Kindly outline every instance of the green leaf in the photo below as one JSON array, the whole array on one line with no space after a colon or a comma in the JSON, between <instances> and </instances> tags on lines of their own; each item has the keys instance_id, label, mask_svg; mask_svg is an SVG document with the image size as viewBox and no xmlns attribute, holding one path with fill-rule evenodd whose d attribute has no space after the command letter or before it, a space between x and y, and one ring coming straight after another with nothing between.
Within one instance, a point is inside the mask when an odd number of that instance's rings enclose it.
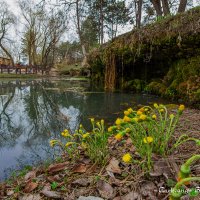
<instances>
[{"instance_id":1,"label":"green leaf","mask_svg":"<svg viewBox=\"0 0 200 200\"><path fill-rule=\"evenodd\" d=\"M190 193L189 191L189 196L192 197L197 197L199 194L198 190L195 188L191 188Z\"/></svg>"},{"instance_id":2,"label":"green leaf","mask_svg":"<svg viewBox=\"0 0 200 200\"><path fill-rule=\"evenodd\" d=\"M52 182L51 185L52 190L54 190L58 187L58 183L56 182Z\"/></svg>"},{"instance_id":3,"label":"green leaf","mask_svg":"<svg viewBox=\"0 0 200 200\"><path fill-rule=\"evenodd\" d=\"M168 179L167 182L167 186L169 187L173 187L177 184L176 183L174 180L170 179Z\"/></svg>"}]
</instances>

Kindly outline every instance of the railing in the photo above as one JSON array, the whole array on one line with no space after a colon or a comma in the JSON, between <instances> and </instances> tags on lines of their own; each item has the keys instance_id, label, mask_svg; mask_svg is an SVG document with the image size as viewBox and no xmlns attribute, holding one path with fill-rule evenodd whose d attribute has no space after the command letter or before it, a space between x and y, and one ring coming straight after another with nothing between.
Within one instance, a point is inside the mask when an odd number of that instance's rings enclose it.
<instances>
[{"instance_id":1,"label":"railing","mask_svg":"<svg viewBox=\"0 0 200 200\"><path fill-rule=\"evenodd\" d=\"M3 73L14 74L12 73L19 74L39 74L37 73L45 74L43 73L48 74L50 70L50 68L45 68L45 69L39 66L32 66L22 65L16 66L12 66L1 64L0 65L0 71L1 75Z\"/></svg>"}]
</instances>

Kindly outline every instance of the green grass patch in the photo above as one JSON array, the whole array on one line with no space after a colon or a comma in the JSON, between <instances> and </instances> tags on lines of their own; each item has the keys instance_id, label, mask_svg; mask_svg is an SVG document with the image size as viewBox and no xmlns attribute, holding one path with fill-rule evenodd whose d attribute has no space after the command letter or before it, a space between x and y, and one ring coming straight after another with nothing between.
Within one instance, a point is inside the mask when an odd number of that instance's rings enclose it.
<instances>
[{"instance_id":1,"label":"green grass patch","mask_svg":"<svg viewBox=\"0 0 200 200\"><path fill-rule=\"evenodd\" d=\"M32 74L6 74L2 73L4 74L0 74L0 78L22 78L27 79L32 78L36 78L40 77L40 75Z\"/></svg>"}]
</instances>

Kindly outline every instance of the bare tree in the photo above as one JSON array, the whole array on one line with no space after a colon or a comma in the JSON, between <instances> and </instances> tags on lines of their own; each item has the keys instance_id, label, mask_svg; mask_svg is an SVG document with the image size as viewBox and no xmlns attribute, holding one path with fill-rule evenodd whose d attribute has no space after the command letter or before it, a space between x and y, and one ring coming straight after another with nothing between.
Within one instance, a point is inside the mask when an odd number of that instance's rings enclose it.
<instances>
[{"instance_id":1,"label":"bare tree","mask_svg":"<svg viewBox=\"0 0 200 200\"><path fill-rule=\"evenodd\" d=\"M19 3L25 22L25 29L24 36L22 39L23 47L23 53L28 55L29 62L30 65L41 65L44 69L48 66L51 67L54 65L56 44L57 44L67 27L67 23L66 14L62 11L57 8L47 7L49 8L44 7L47 6L45 3L41 4L30 4L30 2L23 0L21 0Z\"/></svg>"},{"instance_id":2,"label":"bare tree","mask_svg":"<svg viewBox=\"0 0 200 200\"><path fill-rule=\"evenodd\" d=\"M43 19L42 29L41 32L42 36L41 45L42 50L41 53L41 65L45 68L47 65L52 66L54 65L56 45L60 39L63 33L66 31L67 27L67 21L65 16L63 12L59 10L56 11L55 12L53 8L49 14L50 15L46 14L46 18Z\"/></svg>"},{"instance_id":3,"label":"bare tree","mask_svg":"<svg viewBox=\"0 0 200 200\"><path fill-rule=\"evenodd\" d=\"M14 14L8 10L8 5L4 2L0 2L0 47L6 55L10 58L12 66L14 66L14 61L12 56L5 44L7 41L6 35L7 36L9 32L9 30L14 23Z\"/></svg>"},{"instance_id":4,"label":"bare tree","mask_svg":"<svg viewBox=\"0 0 200 200\"><path fill-rule=\"evenodd\" d=\"M20 7L23 18L25 22L24 21L25 30L24 35L22 39L23 47L24 45L22 52L25 54L27 54L29 62L29 65L35 65L37 64L36 59L36 55L38 43L40 41L38 41L41 35L40 34L41 21L40 20L41 15L43 15L43 14L40 8L39 10L35 5L32 5L30 1L22 0L18 2Z\"/></svg>"}]
</instances>

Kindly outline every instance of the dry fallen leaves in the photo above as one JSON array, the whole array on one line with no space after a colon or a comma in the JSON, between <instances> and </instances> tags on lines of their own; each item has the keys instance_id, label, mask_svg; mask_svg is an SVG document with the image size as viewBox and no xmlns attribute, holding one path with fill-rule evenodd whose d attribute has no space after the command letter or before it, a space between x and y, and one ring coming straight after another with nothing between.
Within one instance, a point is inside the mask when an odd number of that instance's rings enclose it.
<instances>
[{"instance_id":1,"label":"dry fallen leaves","mask_svg":"<svg viewBox=\"0 0 200 200\"><path fill-rule=\"evenodd\" d=\"M86 186L88 186L91 182L91 180L87 178L80 178L72 182L73 185Z\"/></svg>"},{"instance_id":2,"label":"dry fallen leaves","mask_svg":"<svg viewBox=\"0 0 200 200\"><path fill-rule=\"evenodd\" d=\"M24 180L27 181L30 179L32 179L36 178L36 171L31 171L29 172L25 175Z\"/></svg>"},{"instance_id":3,"label":"dry fallen leaves","mask_svg":"<svg viewBox=\"0 0 200 200\"><path fill-rule=\"evenodd\" d=\"M77 173L85 173L87 169L87 166L84 164L79 164L75 166L74 167L72 170L72 172Z\"/></svg>"},{"instance_id":4,"label":"dry fallen leaves","mask_svg":"<svg viewBox=\"0 0 200 200\"><path fill-rule=\"evenodd\" d=\"M33 190L37 188L38 184L39 183L37 183L30 181L26 184L24 191L25 193L29 193L33 191Z\"/></svg>"},{"instance_id":5,"label":"dry fallen leaves","mask_svg":"<svg viewBox=\"0 0 200 200\"><path fill-rule=\"evenodd\" d=\"M41 192L41 194L42 194L47 197L49 198L60 199L62 196L60 192L52 191L51 191L49 186L45 186Z\"/></svg>"},{"instance_id":6,"label":"dry fallen leaves","mask_svg":"<svg viewBox=\"0 0 200 200\"><path fill-rule=\"evenodd\" d=\"M48 169L48 171L50 174L54 174L53 173L61 171L65 169L69 163L70 162L63 162L65 163L54 164L50 165Z\"/></svg>"},{"instance_id":7,"label":"dry fallen leaves","mask_svg":"<svg viewBox=\"0 0 200 200\"><path fill-rule=\"evenodd\" d=\"M121 170L119 166L119 162L114 156L110 161L107 167L106 168L107 171L109 171L113 173L121 174Z\"/></svg>"},{"instance_id":8,"label":"dry fallen leaves","mask_svg":"<svg viewBox=\"0 0 200 200\"><path fill-rule=\"evenodd\" d=\"M114 198L116 193L111 185L101 180L100 179L97 183L97 188L102 198L111 199L113 199Z\"/></svg>"}]
</instances>

